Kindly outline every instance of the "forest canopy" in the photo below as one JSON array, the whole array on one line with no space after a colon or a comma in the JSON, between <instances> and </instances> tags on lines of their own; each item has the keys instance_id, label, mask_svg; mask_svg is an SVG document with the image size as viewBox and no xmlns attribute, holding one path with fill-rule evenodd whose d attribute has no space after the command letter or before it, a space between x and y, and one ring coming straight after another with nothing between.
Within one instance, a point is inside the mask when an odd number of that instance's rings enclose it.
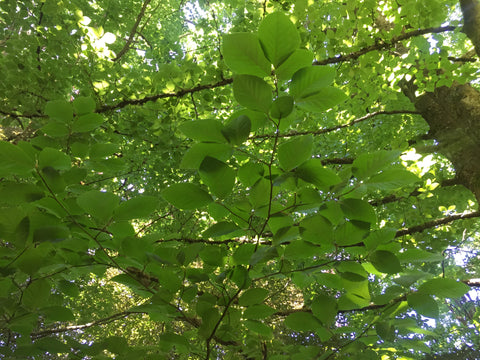
<instances>
[{"instance_id":1,"label":"forest canopy","mask_svg":"<svg viewBox=\"0 0 480 360\"><path fill-rule=\"evenodd\" d=\"M480 358L479 255L480 139L480 2L476 0L239 1L181 0L21 0L0 2L0 326L0 359L475 359Z\"/></svg>"}]
</instances>

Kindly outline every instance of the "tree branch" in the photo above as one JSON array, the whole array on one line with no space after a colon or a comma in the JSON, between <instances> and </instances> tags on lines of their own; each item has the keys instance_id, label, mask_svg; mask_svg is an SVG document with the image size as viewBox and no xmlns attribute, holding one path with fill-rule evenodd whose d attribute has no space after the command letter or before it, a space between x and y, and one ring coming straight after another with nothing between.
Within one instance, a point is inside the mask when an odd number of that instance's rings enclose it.
<instances>
[{"instance_id":1,"label":"tree branch","mask_svg":"<svg viewBox=\"0 0 480 360\"><path fill-rule=\"evenodd\" d=\"M63 327L45 330L40 331L31 333L30 336L33 339L37 339L51 335L59 333L63 333L69 331L81 330L87 328L95 326L103 325L126 317L133 314L142 314L143 312L124 311L120 313L114 314L105 318L99 319L85 324L75 325L71 325Z\"/></svg>"},{"instance_id":2,"label":"tree branch","mask_svg":"<svg viewBox=\"0 0 480 360\"><path fill-rule=\"evenodd\" d=\"M164 93L150 96L140 99L135 99L123 100L116 104L110 105L105 105L95 111L98 113L101 113L122 108L131 105L142 105L148 102L167 98L182 97L188 94L211 89L224 86L233 82L233 78L227 78L213 84L209 84L199 85L193 88L189 89L184 89L176 92L170 93Z\"/></svg>"},{"instance_id":3,"label":"tree branch","mask_svg":"<svg viewBox=\"0 0 480 360\"><path fill-rule=\"evenodd\" d=\"M388 42L384 41L361 49L346 55L338 55L334 57L314 62L314 65L323 65L337 63L347 61L354 60L367 53L373 51L387 49L392 47L397 43L415 36L424 35L430 33L438 33L455 30L457 26L444 26L446 27L431 28L414 30L398 36L394 37ZM213 84L200 85L194 88L181 90L173 93L165 93L148 96L142 99L137 99L123 100L116 104L110 105L105 105L95 111L100 113L125 107L129 105L142 105L150 101L155 101L159 99L175 97L182 97L188 94L200 91L224 86L233 83L233 77L227 78Z\"/></svg>"},{"instance_id":4,"label":"tree branch","mask_svg":"<svg viewBox=\"0 0 480 360\"><path fill-rule=\"evenodd\" d=\"M382 115L410 114L419 114L419 112L412 110L398 110L386 111L380 110L382 111L377 111L351 121L345 124L335 126L327 128L311 131L292 131L288 133L283 134L279 134L278 137L286 138L289 137L305 135L318 135L335 131L348 127L352 126L360 122L362 122L377 116ZM276 136L272 134L263 134L261 135L256 135L251 137L251 139L261 139L272 138Z\"/></svg>"},{"instance_id":5,"label":"tree branch","mask_svg":"<svg viewBox=\"0 0 480 360\"><path fill-rule=\"evenodd\" d=\"M367 53L372 51L383 50L391 48L397 43L408 39L417 36L433 33L439 33L457 30L457 26L445 26L443 27L429 28L423 29L419 29L415 30L396 36L389 40L382 40L377 42L373 45L365 47L357 51L344 55L339 55L319 61L315 61L313 65L324 65L337 63L354 60Z\"/></svg>"},{"instance_id":6,"label":"tree branch","mask_svg":"<svg viewBox=\"0 0 480 360\"><path fill-rule=\"evenodd\" d=\"M117 61L129 50L134 38L139 24L145 13L146 8L151 1L152 0L145 0L139 14L138 15L136 21L131 29L129 37L124 46L117 55L112 61Z\"/></svg>"},{"instance_id":7,"label":"tree branch","mask_svg":"<svg viewBox=\"0 0 480 360\"><path fill-rule=\"evenodd\" d=\"M418 225L412 227L399 230L396 233L395 238L400 237L406 235L410 235L414 233L422 232L427 229L435 227L440 225L444 225L457 220L462 220L464 219L480 217L480 211L476 211L468 213L457 214L434 220L426 222L422 224Z\"/></svg>"}]
</instances>

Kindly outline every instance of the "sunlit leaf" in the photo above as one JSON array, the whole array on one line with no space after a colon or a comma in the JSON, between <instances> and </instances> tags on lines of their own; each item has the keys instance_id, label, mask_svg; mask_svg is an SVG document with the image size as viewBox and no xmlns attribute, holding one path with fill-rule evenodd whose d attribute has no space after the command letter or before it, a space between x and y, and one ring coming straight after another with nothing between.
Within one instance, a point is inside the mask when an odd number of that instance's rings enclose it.
<instances>
[{"instance_id":1,"label":"sunlit leaf","mask_svg":"<svg viewBox=\"0 0 480 360\"><path fill-rule=\"evenodd\" d=\"M269 62L266 58L262 49L258 38L255 34L249 33L231 33L223 36L223 54L226 64L235 72L239 74L245 74L263 77L269 75L271 66Z\"/></svg>"},{"instance_id":2,"label":"sunlit leaf","mask_svg":"<svg viewBox=\"0 0 480 360\"><path fill-rule=\"evenodd\" d=\"M291 54L300 46L300 36L295 26L286 15L280 12L276 12L267 16L260 24L258 31L258 35L263 49L267 57L276 68Z\"/></svg>"}]
</instances>

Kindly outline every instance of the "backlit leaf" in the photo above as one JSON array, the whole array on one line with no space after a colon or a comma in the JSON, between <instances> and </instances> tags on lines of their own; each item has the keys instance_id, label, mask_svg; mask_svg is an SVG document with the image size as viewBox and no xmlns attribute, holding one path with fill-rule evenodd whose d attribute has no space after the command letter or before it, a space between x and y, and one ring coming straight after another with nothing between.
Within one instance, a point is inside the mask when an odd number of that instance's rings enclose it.
<instances>
[{"instance_id":1,"label":"backlit leaf","mask_svg":"<svg viewBox=\"0 0 480 360\"><path fill-rule=\"evenodd\" d=\"M469 286L461 282L459 282L453 279L445 278L436 278L428 280L424 283L418 288L418 293L423 294L434 295L440 298L458 298L463 296L470 290Z\"/></svg>"},{"instance_id":2,"label":"backlit leaf","mask_svg":"<svg viewBox=\"0 0 480 360\"><path fill-rule=\"evenodd\" d=\"M157 207L159 202L158 198L151 196L138 196L123 202L122 201L115 211L114 219L123 220L138 219L143 218L147 218Z\"/></svg>"},{"instance_id":3,"label":"backlit leaf","mask_svg":"<svg viewBox=\"0 0 480 360\"><path fill-rule=\"evenodd\" d=\"M234 118L226 124L222 131L223 136L227 139L229 143L236 145L242 144L248 137L250 133L251 129L251 122L249 117L245 115L241 115L235 118Z\"/></svg>"},{"instance_id":4,"label":"backlit leaf","mask_svg":"<svg viewBox=\"0 0 480 360\"><path fill-rule=\"evenodd\" d=\"M199 169L200 176L202 180L209 188L211 193L219 198L223 198L231 192L235 182L235 171L226 164L212 157L207 156L202 162Z\"/></svg>"},{"instance_id":5,"label":"backlit leaf","mask_svg":"<svg viewBox=\"0 0 480 360\"><path fill-rule=\"evenodd\" d=\"M258 30L258 36L266 56L275 67L277 67L300 46L300 36L295 26L286 15L280 12L276 12L267 16L261 23Z\"/></svg>"},{"instance_id":6,"label":"backlit leaf","mask_svg":"<svg viewBox=\"0 0 480 360\"><path fill-rule=\"evenodd\" d=\"M279 78L283 80L290 79L293 75L296 72L302 68L306 67L311 66L314 56L312 52L308 50L302 49L296 49L275 71Z\"/></svg>"},{"instance_id":7,"label":"backlit leaf","mask_svg":"<svg viewBox=\"0 0 480 360\"><path fill-rule=\"evenodd\" d=\"M321 90L330 85L333 81L335 77L335 68L324 66L308 66L310 67L305 67L299 70L293 75L291 84L290 85L290 93L297 99L305 98L317 94Z\"/></svg>"},{"instance_id":8,"label":"backlit leaf","mask_svg":"<svg viewBox=\"0 0 480 360\"><path fill-rule=\"evenodd\" d=\"M250 75L239 75L234 78L233 88L235 99L242 105L251 110L260 111L267 113L272 102L272 88L265 81L258 77Z\"/></svg>"},{"instance_id":9,"label":"backlit leaf","mask_svg":"<svg viewBox=\"0 0 480 360\"><path fill-rule=\"evenodd\" d=\"M269 62L266 58L262 49L257 35L250 33L233 33L231 34L223 35L223 55L226 63L234 73L252 75L262 77L268 76L270 73L271 66Z\"/></svg>"},{"instance_id":10,"label":"backlit leaf","mask_svg":"<svg viewBox=\"0 0 480 360\"><path fill-rule=\"evenodd\" d=\"M267 289L261 288L253 288L245 291L240 297L238 301L239 305L244 306L248 306L262 303L267 296L269 292Z\"/></svg>"},{"instance_id":11,"label":"backlit leaf","mask_svg":"<svg viewBox=\"0 0 480 360\"><path fill-rule=\"evenodd\" d=\"M296 137L293 139L283 143L278 147L278 157L281 167L286 171L292 170L309 159L312 154L313 144L313 140L312 136L303 136L299 137Z\"/></svg>"},{"instance_id":12,"label":"backlit leaf","mask_svg":"<svg viewBox=\"0 0 480 360\"><path fill-rule=\"evenodd\" d=\"M370 260L375 268L379 271L385 273L394 274L402 271L399 259L392 253L388 251L382 250L377 250L370 255Z\"/></svg>"},{"instance_id":13,"label":"backlit leaf","mask_svg":"<svg viewBox=\"0 0 480 360\"><path fill-rule=\"evenodd\" d=\"M108 192L104 192L94 190L83 193L77 199L77 203L86 213L99 220L103 222L107 220L112 216L114 211L117 207L119 202L119 198L112 193Z\"/></svg>"},{"instance_id":14,"label":"backlit leaf","mask_svg":"<svg viewBox=\"0 0 480 360\"><path fill-rule=\"evenodd\" d=\"M409 306L413 308L418 314L431 318L439 318L439 308L437 303L431 295L419 293L411 293L407 298Z\"/></svg>"},{"instance_id":15,"label":"backlit leaf","mask_svg":"<svg viewBox=\"0 0 480 360\"><path fill-rule=\"evenodd\" d=\"M198 141L207 142L213 142L224 143L226 140L222 133L223 125L219 121L211 119L203 120L188 121L181 124L180 129L186 136L190 138Z\"/></svg>"},{"instance_id":16,"label":"backlit leaf","mask_svg":"<svg viewBox=\"0 0 480 360\"><path fill-rule=\"evenodd\" d=\"M318 327L322 327L320 321L312 314L307 312L303 312L299 311L300 312L295 312L291 314L286 317L284 322L287 327L295 331L315 331Z\"/></svg>"}]
</instances>

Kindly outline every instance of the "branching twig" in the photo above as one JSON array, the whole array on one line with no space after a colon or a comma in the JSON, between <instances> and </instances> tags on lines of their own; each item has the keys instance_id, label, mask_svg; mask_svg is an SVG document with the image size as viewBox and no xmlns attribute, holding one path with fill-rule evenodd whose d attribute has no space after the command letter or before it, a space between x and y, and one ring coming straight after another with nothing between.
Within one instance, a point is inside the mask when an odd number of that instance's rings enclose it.
<instances>
[{"instance_id":1,"label":"branching twig","mask_svg":"<svg viewBox=\"0 0 480 360\"><path fill-rule=\"evenodd\" d=\"M315 61L314 65L324 65L337 63L354 60L367 53L373 51L383 50L391 48L397 43L408 39L417 36L434 33L439 33L457 30L457 26L445 26L443 27L429 28L423 29L419 29L415 30L396 36L391 39L377 42L373 45L365 47L357 51L344 55L339 55L319 61Z\"/></svg>"},{"instance_id":2,"label":"branching twig","mask_svg":"<svg viewBox=\"0 0 480 360\"><path fill-rule=\"evenodd\" d=\"M69 331L81 330L87 328L95 326L103 325L126 317L133 314L141 314L144 312L123 311L125 312L118 313L105 318L99 319L85 324L75 325L71 325L63 327L45 330L37 332L31 333L30 336L33 339L37 339L48 336L54 334L63 333Z\"/></svg>"},{"instance_id":3,"label":"branching twig","mask_svg":"<svg viewBox=\"0 0 480 360\"><path fill-rule=\"evenodd\" d=\"M117 61L129 50L134 38L137 31L137 28L141 20L145 13L146 8L151 1L152 0L145 0L145 1L137 17L136 21L133 26L130 32L129 38L127 40L124 46L119 52L115 58L111 61Z\"/></svg>"},{"instance_id":4,"label":"branching twig","mask_svg":"<svg viewBox=\"0 0 480 360\"><path fill-rule=\"evenodd\" d=\"M233 82L233 78L227 78L213 84L209 84L199 85L193 88L189 89L185 89L172 93L165 93L148 96L144 98L140 99L133 99L123 100L116 104L110 105L105 105L95 111L98 113L101 113L122 108L131 105L142 105L146 103L151 101L155 101L159 99L171 98L182 97L188 94L211 89L224 86Z\"/></svg>"},{"instance_id":5,"label":"branching twig","mask_svg":"<svg viewBox=\"0 0 480 360\"><path fill-rule=\"evenodd\" d=\"M408 228L402 229L397 231L395 237L400 237L406 235L412 235L410 234L421 232L427 229L435 227L440 225L444 225L457 220L462 220L464 219L480 217L480 211L476 211L468 213L457 214L434 220L426 222L425 223Z\"/></svg>"},{"instance_id":6,"label":"branching twig","mask_svg":"<svg viewBox=\"0 0 480 360\"><path fill-rule=\"evenodd\" d=\"M343 128L349 127L377 116L382 115L408 114L419 114L419 112L412 110L399 110L385 111L377 111L351 121L345 124L339 125L332 127L317 130L309 131L294 131L284 134L280 134L277 136L282 138L289 137L305 135L317 135L331 132L339 130ZM262 135L256 135L251 137L251 139L260 139L271 138L275 136L271 134L264 134Z\"/></svg>"}]
</instances>

